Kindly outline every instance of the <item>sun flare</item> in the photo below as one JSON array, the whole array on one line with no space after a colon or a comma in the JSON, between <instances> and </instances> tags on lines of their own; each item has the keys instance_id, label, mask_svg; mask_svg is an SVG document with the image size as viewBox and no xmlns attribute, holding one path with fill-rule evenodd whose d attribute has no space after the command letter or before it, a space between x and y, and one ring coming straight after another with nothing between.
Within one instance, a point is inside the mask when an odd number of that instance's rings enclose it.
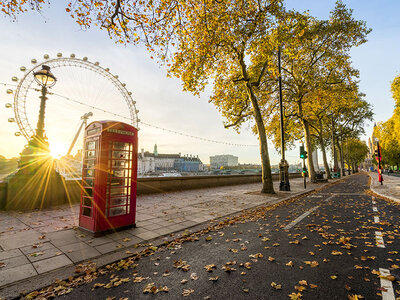
<instances>
[{"instance_id":1,"label":"sun flare","mask_svg":"<svg viewBox=\"0 0 400 300\"><path fill-rule=\"evenodd\" d=\"M50 143L49 147L50 149L50 153L53 158L59 158L65 155L66 153L66 149L65 145L60 144L56 143Z\"/></svg>"}]
</instances>

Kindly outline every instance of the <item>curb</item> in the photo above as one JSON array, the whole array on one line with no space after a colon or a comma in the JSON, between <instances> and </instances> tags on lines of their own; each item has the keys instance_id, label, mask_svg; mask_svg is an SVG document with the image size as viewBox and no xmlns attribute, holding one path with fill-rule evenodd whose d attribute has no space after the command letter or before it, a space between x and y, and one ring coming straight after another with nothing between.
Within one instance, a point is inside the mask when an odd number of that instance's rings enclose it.
<instances>
[{"instance_id":1,"label":"curb","mask_svg":"<svg viewBox=\"0 0 400 300\"><path fill-rule=\"evenodd\" d=\"M98 256L89 260L82 261L72 265L62 267L58 269L54 270L12 283L0 288L0 300L11 299L19 299L22 292L29 292L42 289L53 284L56 279L63 280L67 280L70 276L74 277L82 275L84 273L76 273L75 269L77 265L92 262L96 263L96 268L100 268L139 253L148 247L140 247L135 249L135 252L127 253L126 254L127 248ZM179 234L189 230L192 232L196 232L204 229L205 225L210 222L217 223L222 220L235 216L241 215L243 212L265 206L271 206L293 199L313 193L340 182L343 178L339 178L323 184L323 185L292 194L290 196L280 199L275 200L262 204L253 206L240 211L235 212L231 214L209 220L184 229L151 239L142 241L141 244L152 244L158 247L162 245L166 242L170 242L176 239ZM173 234L176 236L169 236Z\"/></svg>"},{"instance_id":2,"label":"curb","mask_svg":"<svg viewBox=\"0 0 400 300\"><path fill-rule=\"evenodd\" d=\"M377 197L390 200L395 202L400 203L400 199L392 197L388 195L383 194L376 191L372 186L372 182L375 181L374 179L368 171L368 174L371 179L371 182L370 189Z\"/></svg>"}]
</instances>

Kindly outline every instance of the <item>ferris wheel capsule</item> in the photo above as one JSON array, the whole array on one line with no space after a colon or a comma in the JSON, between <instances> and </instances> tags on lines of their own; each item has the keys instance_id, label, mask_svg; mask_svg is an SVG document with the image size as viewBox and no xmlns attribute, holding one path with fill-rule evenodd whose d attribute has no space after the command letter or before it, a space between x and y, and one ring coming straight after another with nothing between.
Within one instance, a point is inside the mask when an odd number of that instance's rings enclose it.
<instances>
[{"instance_id":1,"label":"ferris wheel capsule","mask_svg":"<svg viewBox=\"0 0 400 300\"><path fill-rule=\"evenodd\" d=\"M84 58L81 60L86 61L88 60L88 57L82 57Z\"/></svg>"},{"instance_id":2,"label":"ferris wheel capsule","mask_svg":"<svg viewBox=\"0 0 400 300\"><path fill-rule=\"evenodd\" d=\"M5 106L5 108L11 108L12 106L12 104L10 103L6 103Z\"/></svg>"},{"instance_id":3,"label":"ferris wheel capsule","mask_svg":"<svg viewBox=\"0 0 400 300\"><path fill-rule=\"evenodd\" d=\"M12 81L17 82L18 80L19 79L15 76L13 76L12 79Z\"/></svg>"},{"instance_id":4,"label":"ferris wheel capsule","mask_svg":"<svg viewBox=\"0 0 400 300\"><path fill-rule=\"evenodd\" d=\"M15 120L14 118L8 118L8 122L12 123L16 121Z\"/></svg>"},{"instance_id":5,"label":"ferris wheel capsule","mask_svg":"<svg viewBox=\"0 0 400 300\"><path fill-rule=\"evenodd\" d=\"M21 136L21 132L15 132L14 135L17 136Z\"/></svg>"},{"instance_id":6,"label":"ferris wheel capsule","mask_svg":"<svg viewBox=\"0 0 400 300\"><path fill-rule=\"evenodd\" d=\"M13 92L13 90L11 89L7 89L6 92L8 94L12 94Z\"/></svg>"},{"instance_id":7,"label":"ferris wheel capsule","mask_svg":"<svg viewBox=\"0 0 400 300\"><path fill-rule=\"evenodd\" d=\"M109 68L105 68L105 71L109 72L111 70Z\"/></svg>"},{"instance_id":8,"label":"ferris wheel capsule","mask_svg":"<svg viewBox=\"0 0 400 300\"><path fill-rule=\"evenodd\" d=\"M62 53L57 53L57 57L59 58L62 57Z\"/></svg>"},{"instance_id":9,"label":"ferris wheel capsule","mask_svg":"<svg viewBox=\"0 0 400 300\"><path fill-rule=\"evenodd\" d=\"M137 113L139 113L139 110L137 109L134 111Z\"/></svg>"},{"instance_id":10,"label":"ferris wheel capsule","mask_svg":"<svg viewBox=\"0 0 400 300\"><path fill-rule=\"evenodd\" d=\"M97 65L95 66L99 66L100 63L97 61L93 64Z\"/></svg>"},{"instance_id":11,"label":"ferris wheel capsule","mask_svg":"<svg viewBox=\"0 0 400 300\"><path fill-rule=\"evenodd\" d=\"M137 119L137 122L140 123L142 121L139 119Z\"/></svg>"},{"instance_id":12,"label":"ferris wheel capsule","mask_svg":"<svg viewBox=\"0 0 400 300\"><path fill-rule=\"evenodd\" d=\"M123 85L121 86L126 87L126 84L124 83L121 84Z\"/></svg>"},{"instance_id":13,"label":"ferris wheel capsule","mask_svg":"<svg viewBox=\"0 0 400 300\"><path fill-rule=\"evenodd\" d=\"M75 54L73 53L71 54L70 55L71 58L75 58Z\"/></svg>"},{"instance_id":14,"label":"ferris wheel capsule","mask_svg":"<svg viewBox=\"0 0 400 300\"><path fill-rule=\"evenodd\" d=\"M44 54L43 58L44 56L44 59L49 59L49 55L48 54Z\"/></svg>"},{"instance_id":15,"label":"ferris wheel capsule","mask_svg":"<svg viewBox=\"0 0 400 300\"><path fill-rule=\"evenodd\" d=\"M21 66L20 69L20 71L25 72L26 71L26 67L25 66Z\"/></svg>"},{"instance_id":16,"label":"ferris wheel capsule","mask_svg":"<svg viewBox=\"0 0 400 300\"><path fill-rule=\"evenodd\" d=\"M132 94L132 92L128 92L128 95L131 96Z\"/></svg>"},{"instance_id":17,"label":"ferris wheel capsule","mask_svg":"<svg viewBox=\"0 0 400 300\"><path fill-rule=\"evenodd\" d=\"M114 78L118 79L120 77L118 75L114 75Z\"/></svg>"},{"instance_id":18,"label":"ferris wheel capsule","mask_svg":"<svg viewBox=\"0 0 400 300\"><path fill-rule=\"evenodd\" d=\"M37 62L37 60L35 59L31 59L31 63L34 64L38 63Z\"/></svg>"},{"instance_id":19,"label":"ferris wheel capsule","mask_svg":"<svg viewBox=\"0 0 400 300\"><path fill-rule=\"evenodd\" d=\"M136 104L136 101L131 102L134 104Z\"/></svg>"}]
</instances>

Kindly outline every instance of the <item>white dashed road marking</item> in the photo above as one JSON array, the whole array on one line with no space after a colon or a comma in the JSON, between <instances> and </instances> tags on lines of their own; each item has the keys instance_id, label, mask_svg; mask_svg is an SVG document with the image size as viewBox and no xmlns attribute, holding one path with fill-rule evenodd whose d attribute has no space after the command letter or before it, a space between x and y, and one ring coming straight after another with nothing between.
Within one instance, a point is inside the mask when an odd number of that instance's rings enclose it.
<instances>
[{"instance_id":1,"label":"white dashed road marking","mask_svg":"<svg viewBox=\"0 0 400 300\"><path fill-rule=\"evenodd\" d=\"M379 223L380 221L379 217L378 216L374 216L374 221L375 223Z\"/></svg>"},{"instance_id":2,"label":"white dashed road marking","mask_svg":"<svg viewBox=\"0 0 400 300\"><path fill-rule=\"evenodd\" d=\"M294 220L286 226L285 225L284 230L287 230L291 228L310 214L320 206L316 206L314 207L303 214Z\"/></svg>"},{"instance_id":3,"label":"white dashed road marking","mask_svg":"<svg viewBox=\"0 0 400 300\"><path fill-rule=\"evenodd\" d=\"M383 238L382 232L378 231L375 231L376 241L377 247L384 248L385 248L385 246Z\"/></svg>"},{"instance_id":4,"label":"white dashed road marking","mask_svg":"<svg viewBox=\"0 0 400 300\"><path fill-rule=\"evenodd\" d=\"M372 200L372 204L376 204L376 201Z\"/></svg>"},{"instance_id":5,"label":"white dashed road marking","mask_svg":"<svg viewBox=\"0 0 400 300\"><path fill-rule=\"evenodd\" d=\"M378 212L377 207L374 206L373 209L374 212Z\"/></svg>"},{"instance_id":6,"label":"white dashed road marking","mask_svg":"<svg viewBox=\"0 0 400 300\"><path fill-rule=\"evenodd\" d=\"M395 298L392 283L391 281L383 277L386 277L390 275L390 271L386 269L380 268L379 271L381 276L380 277L380 282L382 290L382 299L385 300L395 300Z\"/></svg>"}]
</instances>

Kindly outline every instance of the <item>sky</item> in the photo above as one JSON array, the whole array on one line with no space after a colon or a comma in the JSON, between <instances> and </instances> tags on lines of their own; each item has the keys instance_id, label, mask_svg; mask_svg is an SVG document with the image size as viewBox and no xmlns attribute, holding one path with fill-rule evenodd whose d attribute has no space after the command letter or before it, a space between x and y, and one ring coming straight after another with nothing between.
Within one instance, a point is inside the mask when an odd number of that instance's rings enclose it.
<instances>
[{"instance_id":1,"label":"sky","mask_svg":"<svg viewBox=\"0 0 400 300\"><path fill-rule=\"evenodd\" d=\"M119 76L119 80L124 83L135 101L139 119L144 122L139 125L139 147L152 152L156 143L159 153L177 153L199 156L203 163L209 163L209 156L221 154L231 154L239 157L239 163L261 163L257 138L251 131L250 125L244 126L239 134L232 129L224 129L223 118L214 106L207 102L213 88L209 86L199 98L183 91L179 79L166 77L166 70L151 59L149 54L143 47L117 45L108 37L106 32L94 27L86 31L82 30L65 11L65 4L60 1L52 1L53 5L45 8L41 14L31 12L21 15L14 21L0 15L0 155L11 157L18 156L26 143L26 139L14 135L19 129L16 123L9 123L7 118L14 117L14 110L5 108L5 103L13 103L13 95L6 94L6 90L15 87L3 84L13 84L11 77L16 76L20 79L23 75L19 66L32 68L31 59L35 58L39 62L44 61L43 55L47 54L54 59L59 52L66 57L73 53L80 58L87 56L90 62L99 61L101 66L109 67L112 74ZM392 115L394 104L390 91L390 85L395 76L400 74L400 25L397 14L400 9L400 2L396 0L344 0L347 7L354 9L355 18L365 20L372 31L366 44L352 50L352 59L354 67L360 70L360 91L366 94L366 100L373 105L375 121L385 121ZM53 69L55 75L59 80L53 88L55 92L97 107L104 107L120 115L127 115L126 104L118 91L108 86L109 82L94 74L83 74L79 68ZM65 154L79 125L81 115L91 109L69 103L54 95L49 95L46 110L45 128L51 147L55 154ZM327 18L336 1L331 0L291 0L286 2L286 7L302 11L309 10L310 14L319 18ZM30 90L26 98L29 123L35 129L39 108L39 92ZM287 152L286 157L290 164L300 163L298 147L297 148ZM281 157L270 144L271 164L277 164ZM94 115L90 121L113 117L93 111ZM171 131L215 141L209 142L169 132ZM369 137L372 131L373 122L368 122L365 129ZM74 150L83 143L80 138ZM144 123L166 129L162 130L144 124ZM242 145L229 145L225 143Z\"/></svg>"}]
</instances>

